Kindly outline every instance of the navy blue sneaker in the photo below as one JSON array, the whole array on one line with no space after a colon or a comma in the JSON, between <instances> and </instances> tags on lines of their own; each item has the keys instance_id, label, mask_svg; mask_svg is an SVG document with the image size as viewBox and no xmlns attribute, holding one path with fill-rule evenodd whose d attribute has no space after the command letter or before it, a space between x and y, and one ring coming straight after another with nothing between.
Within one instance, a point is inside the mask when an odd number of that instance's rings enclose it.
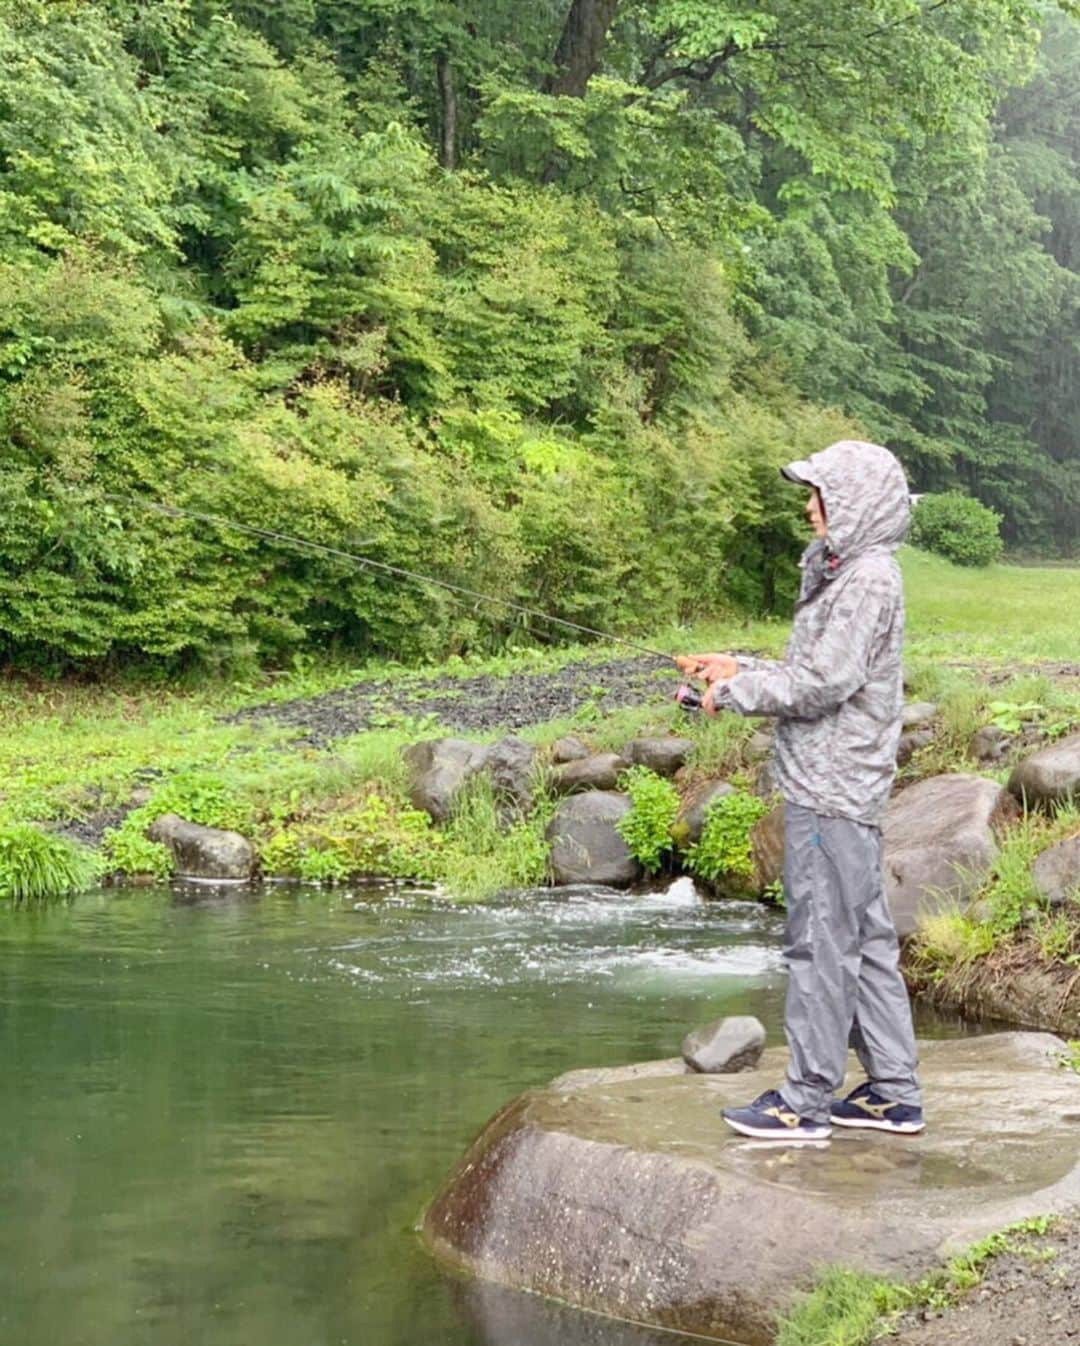
<instances>
[{"instance_id":1,"label":"navy blue sneaker","mask_svg":"<svg viewBox=\"0 0 1080 1346\"><path fill-rule=\"evenodd\" d=\"M878 1094L871 1083L865 1082L854 1089L844 1100L834 1100L831 1106L831 1121L841 1127L873 1129L900 1134L914 1134L924 1130L925 1124L922 1109L888 1100Z\"/></svg>"},{"instance_id":2,"label":"navy blue sneaker","mask_svg":"<svg viewBox=\"0 0 1080 1346\"><path fill-rule=\"evenodd\" d=\"M739 1109L724 1109L722 1115L727 1124L741 1134L758 1139L785 1140L790 1142L827 1140L831 1135L832 1127L827 1123L819 1123L799 1116L790 1109L778 1091L770 1090L763 1094L747 1107Z\"/></svg>"}]
</instances>

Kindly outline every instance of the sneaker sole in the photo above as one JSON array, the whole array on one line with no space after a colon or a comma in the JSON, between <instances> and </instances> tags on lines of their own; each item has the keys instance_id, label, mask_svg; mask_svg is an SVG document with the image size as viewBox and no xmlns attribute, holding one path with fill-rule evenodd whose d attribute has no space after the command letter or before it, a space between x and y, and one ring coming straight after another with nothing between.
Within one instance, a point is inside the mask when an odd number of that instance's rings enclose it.
<instances>
[{"instance_id":1,"label":"sneaker sole","mask_svg":"<svg viewBox=\"0 0 1080 1346\"><path fill-rule=\"evenodd\" d=\"M792 1131L788 1133L778 1133L775 1128L757 1128L741 1122L736 1122L724 1115L723 1120L734 1130L740 1134L755 1139L767 1140L790 1144L825 1141L831 1137L832 1128L824 1125L813 1131Z\"/></svg>"},{"instance_id":2,"label":"sneaker sole","mask_svg":"<svg viewBox=\"0 0 1080 1346\"><path fill-rule=\"evenodd\" d=\"M883 1120L861 1119L847 1119L834 1116L831 1120L833 1126L845 1127L851 1129L871 1129L896 1134L917 1134L923 1131L926 1125L925 1121L916 1123L912 1122L895 1124Z\"/></svg>"}]
</instances>

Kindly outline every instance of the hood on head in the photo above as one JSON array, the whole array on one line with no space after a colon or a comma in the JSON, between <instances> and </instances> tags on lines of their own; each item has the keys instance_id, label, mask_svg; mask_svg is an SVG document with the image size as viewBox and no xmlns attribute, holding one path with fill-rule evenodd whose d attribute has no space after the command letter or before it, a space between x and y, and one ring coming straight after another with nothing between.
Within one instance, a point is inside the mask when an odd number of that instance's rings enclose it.
<instances>
[{"instance_id":1,"label":"hood on head","mask_svg":"<svg viewBox=\"0 0 1080 1346\"><path fill-rule=\"evenodd\" d=\"M828 546L838 556L847 559L873 548L897 549L905 539L910 519L910 503L908 483L900 463L888 449L872 443L856 441L840 441L806 459L794 462L781 469L783 476L798 483L815 487L820 491L826 514Z\"/></svg>"}]
</instances>

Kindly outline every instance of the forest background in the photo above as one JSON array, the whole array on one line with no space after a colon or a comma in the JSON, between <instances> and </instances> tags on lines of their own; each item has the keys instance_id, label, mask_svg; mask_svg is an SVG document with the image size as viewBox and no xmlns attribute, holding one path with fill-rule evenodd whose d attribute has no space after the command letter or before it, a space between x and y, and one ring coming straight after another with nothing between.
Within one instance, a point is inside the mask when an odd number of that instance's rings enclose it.
<instances>
[{"instance_id":1,"label":"forest background","mask_svg":"<svg viewBox=\"0 0 1080 1346\"><path fill-rule=\"evenodd\" d=\"M607 629L652 628L731 606L761 613L789 603L802 526L775 467L845 434L866 434L896 449L917 491L965 490L999 512L1010 548L1039 556L1076 555L1080 514L1080 32L1076 5L1006 0L557 0L448 4L427 0L0 0L0 661L49 672L143 661L163 671L286 660L309 647L412 658L506 645L522 633L511 615L216 524L159 514L132 501L161 502L342 548Z\"/></svg>"}]
</instances>

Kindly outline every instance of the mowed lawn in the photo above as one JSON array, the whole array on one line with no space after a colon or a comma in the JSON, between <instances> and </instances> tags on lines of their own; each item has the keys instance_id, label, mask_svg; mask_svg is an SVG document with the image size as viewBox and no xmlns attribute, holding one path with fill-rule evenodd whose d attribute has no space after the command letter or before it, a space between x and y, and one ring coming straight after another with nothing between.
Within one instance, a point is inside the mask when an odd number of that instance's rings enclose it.
<instances>
[{"instance_id":1,"label":"mowed lawn","mask_svg":"<svg viewBox=\"0 0 1080 1346\"><path fill-rule=\"evenodd\" d=\"M1000 565L978 569L955 566L927 553L905 548L901 556L907 597L909 650L913 655L944 659L1034 662L1061 661L1080 664L1080 567L1043 568Z\"/></svg>"}]
</instances>

